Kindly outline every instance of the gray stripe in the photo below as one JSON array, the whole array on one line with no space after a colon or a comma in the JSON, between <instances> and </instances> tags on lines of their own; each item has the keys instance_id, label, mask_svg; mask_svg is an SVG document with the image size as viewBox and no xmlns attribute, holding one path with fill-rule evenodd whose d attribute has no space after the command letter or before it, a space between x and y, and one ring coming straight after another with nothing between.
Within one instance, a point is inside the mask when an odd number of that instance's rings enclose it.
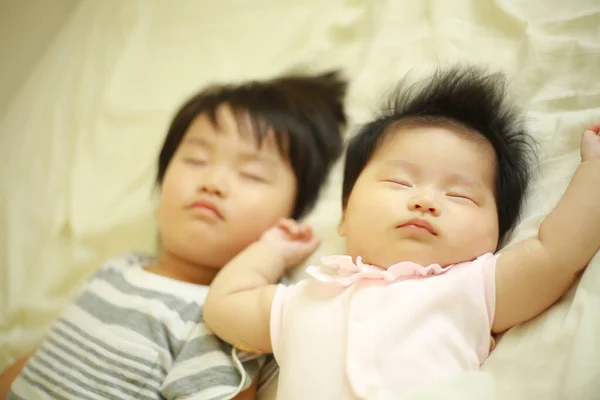
<instances>
[{"instance_id":1,"label":"gray stripe","mask_svg":"<svg viewBox=\"0 0 600 400\"><path fill-rule=\"evenodd\" d=\"M244 362L263 357L264 358L265 356L259 354L242 351L236 348L232 354L238 359L242 362Z\"/></svg>"},{"instance_id":2,"label":"gray stripe","mask_svg":"<svg viewBox=\"0 0 600 400\"><path fill-rule=\"evenodd\" d=\"M119 390L121 392L136 398L154 399L157 397L151 397L141 394L137 391L131 389L121 385L119 383L126 382L140 388L145 388L158 394L161 382L147 381L149 380L143 381L136 379L130 378L90 363L80 360L96 371L109 375L112 380L108 380L97 377L80 368L54 352L44 348L43 348L38 351L43 354L47 354L53 361L66 368L69 372L73 371L77 371L83 376L104 386ZM149 387L151 385L154 387Z\"/></svg>"},{"instance_id":3,"label":"gray stripe","mask_svg":"<svg viewBox=\"0 0 600 400\"><path fill-rule=\"evenodd\" d=\"M219 350L228 355L232 353L232 346L229 344L221 340L213 334L195 338L189 341L183 343L183 346L177 356L176 362L179 363L199 356L200 355Z\"/></svg>"},{"instance_id":4,"label":"gray stripe","mask_svg":"<svg viewBox=\"0 0 600 400\"><path fill-rule=\"evenodd\" d=\"M162 379L166 374L166 370L162 365L150 362L144 359L124 352L116 349L97 339L91 336L68 321L60 319L54 327L52 333L55 333L68 341L101 359L124 370L137 374L144 379ZM107 357L87 345L82 341L72 336L58 325L64 324L81 336L83 340L91 342L111 353L122 358L138 363L146 369L123 364L112 358ZM153 370L157 366L161 369L157 372L161 375L157 376L149 371ZM54 343L56 345L60 346L60 344ZM51 340L49 336L47 340Z\"/></svg>"},{"instance_id":5,"label":"gray stripe","mask_svg":"<svg viewBox=\"0 0 600 400\"><path fill-rule=\"evenodd\" d=\"M86 312L107 325L117 325L128 329L135 332L158 345L173 355L178 354L184 342L174 337L162 321L148 314L135 310L121 308L110 303L93 293L84 291L75 304L80 307Z\"/></svg>"},{"instance_id":6,"label":"gray stripe","mask_svg":"<svg viewBox=\"0 0 600 400\"><path fill-rule=\"evenodd\" d=\"M241 362L243 367L247 374L247 380L243 385L248 388L252 382L258 375L260 369L266 357L234 350L232 346L213 335L202 336L185 343L181 351L176 360L177 364L195 358L213 351L220 351L229 357L237 357ZM235 364L232 364L233 368L237 371Z\"/></svg>"},{"instance_id":7,"label":"gray stripe","mask_svg":"<svg viewBox=\"0 0 600 400\"><path fill-rule=\"evenodd\" d=\"M126 262L129 266L139 265L144 266L155 260L155 257L145 254L141 253L129 252L131 253L126 253L122 255L122 256L112 260L112 264L116 259L120 262Z\"/></svg>"},{"instance_id":8,"label":"gray stripe","mask_svg":"<svg viewBox=\"0 0 600 400\"><path fill-rule=\"evenodd\" d=\"M246 373L246 380L244 383L243 390L247 389L258 376L262 365L261 360L252 360L243 364L243 367Z\"/></svg>"},{"instance_id":9,"label":"gray stripe","mask_svg":"<svg viewBox=\"0 0 600 400\"><path fill-rule=\"evenodd\" d=\"M80 379L72 375L66 375L62 374L60 383L56 381L52 382L48 376L44 378L56 386L64 388L65 390L70 389L74 394L75 390L64 385L65 382L69 382L79 388L83 390L83 392L77 394L78 398L84 397L93 400L95 399L85 395L89 393L94 393L106 399L120 399L127 398L121 396L118 394L114 394L92 386L84 382ZM52 365L44 360L43 360L38 357L35 361L43 365L49 369L53 369ZM140 397L140 394L136 393L135 396L131 397L136 399ZM154 398L150 397L144 397L148 399L155 399L158 395ZM38 374L42 377L41 371L38 372ZM83 373L80 369L78 372Z\"/></svg>"},{"instance_id":10,"label":"gray stripe","mask_svg":"<svg viewBox=\"0 0 600 400\"><path fill-rule=\"evenodd\" d=\"M170 383L163 389L162 394L167 398L174 398L188 396L216 386L231 386L231 393L235 392L239 384L241 377L237 369L232 366L217 366L203 371L199 373L188 375Z\"/></svg>"},{"instance_id":11,"label":"gray stripe","mask_svg":"<svg viewBox=\"0 0 600 400\"><path fill-rule=\"evenodd\" d=\"M272 355L268 355L266 360L261 372L259 385L258 386L258 390L262 389L270 383L277 375L279 371L279 367L275 359Z\"/></svg>"},{"instance_id":12,"label":"gray stripe","mask_svg":"<svg viewBox=\"0 0 600 400\"><path fill-rule=\"evenodd\" d=\"M28 376L28 372L31 372L49 383L53 387L58 388L62 388L66 392L77 397L74 398L80 399L97 400L93 398L88 396L87 396L85 392L80 392L70 387L66 386L60 382L48 376L40 371L36 368L32 366L28 363L26 368L21 375L28 383L53 397L54 398L60 400L70 400L64 397L53 391L46 386L37 381L33 377Z\"/></svg>"},{"instance_id":13,"label":"gray stripe","mask_svg":"<svg viewBox=\"0 0 600 400\"><path fill-rule=\"evenodd\" d=\"M171 310L179 314L180 318L186 322L193 322L197 321L201 308L197 303L186 301L181 298L175 296L141 288L130 283L123 277L122 271L107 267L99 270L90 280L100 279L108 283L119 291L125 294L137 296L150 300L158 301L164 304Z\"/></svg>"}]
</instances>

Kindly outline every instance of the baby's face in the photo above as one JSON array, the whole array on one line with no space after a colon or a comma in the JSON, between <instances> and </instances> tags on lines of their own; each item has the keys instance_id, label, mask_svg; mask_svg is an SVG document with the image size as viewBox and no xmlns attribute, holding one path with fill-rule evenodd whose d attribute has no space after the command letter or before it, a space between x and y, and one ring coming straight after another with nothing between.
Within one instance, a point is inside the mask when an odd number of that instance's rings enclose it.
<instances>
[{"instance_id":1,"label":"baby's face","mask_svg":"<svg viewBox=\"0 0 600 400\"><path fill-rule=\"evenodd\" d=\"M364 262L386 268L400 261L411 261L424 265L437 263L443 266L473 259L482 254L495 251L498 240L498 220L494 193L495 179L495 154L491 145L469 133L465 133L442 127L406 127L389 134L360 175L350 195L340 227L340 234L346 236L348 252L353 257L362 256Z\"/></svg>"},{"instance_id":2,"label":"baby's face","mask_svg":"<svg viewBox=\"0 0 600 400\"><path fill-rule=\"evenodd\" d=\"M228 105L218 107L216 114L217 123L215 127L206 115L200 115L193 121L168 166L161 188L157 215L163 248L184 260L208 267L220 268L281 218L288 217L292 212L296 196L296 178L290 165L279 153L274 136L267 136L259 148L253 133L240 131L234 113Z\"/></svg>"}]
</instances>

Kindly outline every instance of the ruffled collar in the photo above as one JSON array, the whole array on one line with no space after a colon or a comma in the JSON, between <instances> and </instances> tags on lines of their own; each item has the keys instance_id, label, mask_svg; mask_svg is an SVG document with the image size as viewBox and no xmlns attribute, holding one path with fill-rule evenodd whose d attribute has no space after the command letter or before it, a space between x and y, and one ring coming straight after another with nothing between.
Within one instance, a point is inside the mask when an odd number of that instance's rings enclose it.
<instances>
[{"instance_id":1,"label":"ruffled collar","mask_svg":"<svg viewBox=\"0 0 600 400\"><path fill-rule=\"evenodd\" d=\"M395 264L386 269L371 265L362 263L361 257L357 257L355 264L351 256L345 255L334 255L321 258L322 264L337 271L337 274L331 274L323 270L317 266L310 266L306 269L306 273L321 282L335 284L343 286L349 286L360 280L381 280L389 282L426 277L442 274L454 266L442 267L436 263L425 267L413 262L406 261Z\"/></svg>"}]
</instances>

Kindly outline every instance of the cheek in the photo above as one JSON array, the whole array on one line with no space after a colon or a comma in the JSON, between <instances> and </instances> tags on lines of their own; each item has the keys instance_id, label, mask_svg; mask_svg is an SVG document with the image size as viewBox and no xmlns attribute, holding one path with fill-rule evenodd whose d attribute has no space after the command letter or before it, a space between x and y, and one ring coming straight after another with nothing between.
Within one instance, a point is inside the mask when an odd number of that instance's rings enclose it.
<instances>
[{"instance_id":1,"label":"cheek","mask_svg":"<svg viewBox=\"0 0 600 400\"><path fill-rule=\"evenodd\" d=\"M275 224L282 218L288 218L293 211L295 196L295 192L282 188L278 189L268 188L270 189L253 190L249 190L239 196L229 204L229 215L237 222L238 221L249 230L256 230L265 229Z\"/></svg>"},{"instance_id":2,"label":"cheek","mask_svg":"<svg viewBox=\"0 0 600 400\"><path fill-rule=\"evenodd\" d=\"M376 230L383 225L387 225L391 222L399 207L399 203L395 198L385 191L380 190L376 187L360 187L359 185L358 190L353 190L344 213L345 216L343 226L346 236L349 236L348 240L352 241L356 237L362 237Z\"/></svg>"},{"instance_id":3,"label":"cheek","mask_svg":"<svg viewBox=\"0 0 600 400\"><path fill-rule=\"evenodd\" d=\"M498 224L495 210L482 210L481 212L465 213L457 214L452 223L456 229L453 230L453 238L456 245L460 247L470 248L481 254L488 252L495 252L498 240Z\"/></svg>"},{"instance_id":4,"label":"cheek","mask_svg":"<svg viewBox=\"0 0 600 400\"><path fill-rule=\"evenodd\" d=\"M189 200L195 189L192 185L188 183L193 181L183 174L173 174L174 171L168 171L159 190L157 202L157 217L160 219L169 218L168 216L173 214Z\"/></svg>"},{"instance_id":5,"label":"cheek","mask_svg":"<svg viewBox=\"0 0 600 400\"><path fill-rule=\"evenodd\" d=\"M171 196L172 192L170 192L167 188L162 186L157 200L156 217L160 231L165 230L169 222L173 220L174 212L174 202Z\"/></svg>"},{"instance_id":6,"label":"cheek","mask_svg":"<svg viewBox=\"0 0 600 400\"><path fill-rule=\"evenodd\" d=\"M406 209L407 199L407 191L401 190L396 190L380 185L370 185L365 187L357 196L353 213L358 214L362 219L371 220L375 220L378 218L388 221L393 218Z\"/></svg>"},{"instance_id":7,"label":"cheek","mask_svg":"<svg viewBox=\"0 0 600 400\"><path fill-rule=\"evenodd\" d=\"M159 206L167 205L173 201L174 197L177 197L176 194L178 190L177 186L170 181L164 181L160 189L159 202Z\"/></svg>"}]
</instances>

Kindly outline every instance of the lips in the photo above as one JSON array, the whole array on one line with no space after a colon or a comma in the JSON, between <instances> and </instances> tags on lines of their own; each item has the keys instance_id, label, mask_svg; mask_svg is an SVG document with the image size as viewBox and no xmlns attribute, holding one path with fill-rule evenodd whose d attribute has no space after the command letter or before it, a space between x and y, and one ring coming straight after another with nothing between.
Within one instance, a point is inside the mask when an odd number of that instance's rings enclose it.
<instances>
[{"instance_id":1,"label":"lips","mask_svg":"<svg viewBox=\"0 0 600 400\"><path fill-rule=\"evenodd\" d=\"M222 212L216 204L208 200L198 200L190 204L188 208L192 210L197 210L206 214L213 215L219 219L224 219Z\"/></svg>"},{"instance_id":2,"label":"lips","mask_svg":"<svg viewBox=\"0 0 600 400\"><path fill-rule=\"evenodd\" d=\"M416 218L408 221L398 226L398 228L411 227L428 231L430 234L435 235L437 236L437 232L433 226L432 224L431 224L427 221L423 219Z\"/></svg>"}]
</instances>

